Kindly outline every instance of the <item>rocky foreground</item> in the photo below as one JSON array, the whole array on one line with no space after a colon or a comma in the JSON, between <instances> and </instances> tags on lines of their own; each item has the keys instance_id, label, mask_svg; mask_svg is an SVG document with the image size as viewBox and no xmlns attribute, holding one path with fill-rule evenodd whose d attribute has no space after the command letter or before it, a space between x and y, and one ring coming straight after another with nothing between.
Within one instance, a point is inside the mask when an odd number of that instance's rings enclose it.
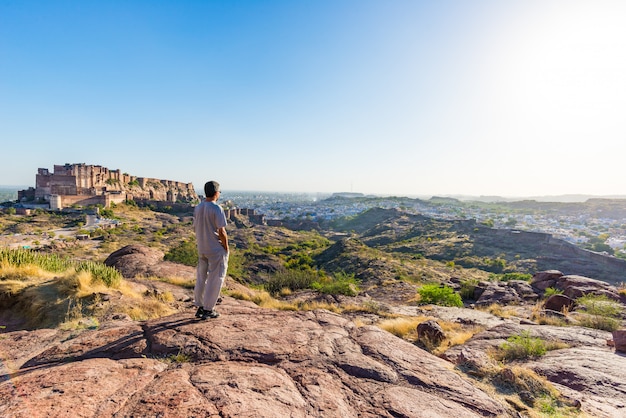
<instances>
[{"instance_id":1,"label":"rocky foreground","mask_svg":"<svg viewBox=\"0 0 626 418\"><path fill-rule=\"evenodd\" d=\"M259 308L252 304L227 298L221 307L222 316L214 320L203 321L195 319L192 311L143 323L113 321L96 330L88 330L76 334L50 329L11 332L2 335L2 354L6 376L0 387L0 417L96 416L139 417L156 416L179 417L365 417L429 416L433 417L516 416L511 410L474 386L454 370L453 364L434 356L378 328L370 326L360 327L338 315L325 311L303 312L286 312Z\"/></svg>"},{"instance_id":2,"label":"rocky foreground","mask_svg":"<svg viewBox=\"0 0 626 418\"><path fill-rule=\"evenodd\" d=\"M8 332L0 335L4 379L0 384L0 416L5 417L394 417L493 417L522 416L504 401L481 390L467 377L455 369L455 362L480 362L488 349L523 328L567 341L570 348L551 352L530 365L556 381L567 397L588 416L611 417L626 416L626 358L606 345L611 333L583 328L537 326L493 318L482 312L456 308L440 312L451 317L489 323L493 325L462 346L449 350L446 361L374 326L357 326L352 322L328 311L293 312L262 309L253 304L226 297L220 308L222 315L216 319L203 321L194 318L191 306L183 313L146 322L137 322L121 319L104 324L97 330L67 331L52 329Z\"/></svg>"}]
</instances>

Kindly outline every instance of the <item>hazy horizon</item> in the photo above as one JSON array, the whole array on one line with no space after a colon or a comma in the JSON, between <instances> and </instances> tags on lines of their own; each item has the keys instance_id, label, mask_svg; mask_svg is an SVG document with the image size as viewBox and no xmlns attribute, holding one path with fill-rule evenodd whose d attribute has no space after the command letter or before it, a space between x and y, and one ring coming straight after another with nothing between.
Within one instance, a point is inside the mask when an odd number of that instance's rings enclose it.
<instances>
[{"instance_id":1,"label":"hazy horizon","mask_svg":"<svg viewBox=\"0 0 626 418\"><path fill-rule=\"evenodd\" d=\"M330 193L342 191L382 195L417 196L439 195L500 196L620 195L626 193L622 178L623 157L626 153L626 76L626 2L614 0L436 1L323 0L312 2L288 1L212 1L150 2L143 0L92 2L26 0L0 3L0 133L3 140L0 183L34 185L37 169L68 163L85 163L119 169L132 175L192 182L196 187L213 178L227 190L262 190L282 192Z\"/></svg>"},{"instance_id":2,"label":"hazy horizon","mask_svg":"<svg viewBox=\"0 0 626 418\"><path fill-rule=\"evenodd\" d=\"M435 197L454 198L461 200L484 199L487 201L496 201L501 198L508 201L523 200L528 199L549 202L583 202L588 199L597 198L620 199L626 199L626 194L622 195L600 195L578 194L546 195L524 196L479 195L445 194L432 194L428 195L410 194L383 194L341 191L327 192L288 191L248 190L241 190L223 189L225 198L229 199L231 194L243 193L248 194L286 195L329 196L334 194L355 193L368 197L372 196L377 197L395 197L417 199L427 199ZM0 191L6 189L18 191L30 187L34 187L34 185L0 185ZM194 184L194 188L199 195L203 194L202 188Z\"/></svg>"}]
</instances>

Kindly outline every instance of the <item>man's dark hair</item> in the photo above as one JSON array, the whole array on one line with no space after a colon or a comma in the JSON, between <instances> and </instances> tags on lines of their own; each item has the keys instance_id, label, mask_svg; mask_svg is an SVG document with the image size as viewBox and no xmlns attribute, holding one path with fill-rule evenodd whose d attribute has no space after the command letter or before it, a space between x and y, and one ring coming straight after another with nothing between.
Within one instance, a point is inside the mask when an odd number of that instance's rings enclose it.
<instances>
[{"instance_id":1,"label":"man's dark hair","mask_svg":"<svg viewBox=\"0 0 626 418\"><path fill-rule=\"evenodd\" d=\"M205 196L208 197L212 197L220 190L219 187L219 183L215 181L210 181L206 183L205 182L204 188Z\"/></svg>"}]
</instances>

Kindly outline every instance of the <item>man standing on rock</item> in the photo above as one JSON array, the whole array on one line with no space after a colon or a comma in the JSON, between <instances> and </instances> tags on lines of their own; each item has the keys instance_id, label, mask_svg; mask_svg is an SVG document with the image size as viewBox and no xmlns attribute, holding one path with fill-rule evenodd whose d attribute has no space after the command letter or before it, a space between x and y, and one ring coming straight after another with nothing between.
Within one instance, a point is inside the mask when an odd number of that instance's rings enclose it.
<instances>
[{"instance_id":1,"label":"man standing on rock","mask_svg":"<svg viewBox=\"0 0 626 418\"><path fill-rule=\"evenodd\" d=\"M194 208L194 226L197 244L198 255L197 278L194 290L195 305L199 307L195 317L203 319L216 318L220 315L215 309L227 271L229 252L228 240L226 230L226 218L223 210L217 203L220 193L219 183L215 181L209 181L204 186L206 199Z\"/></svg>"}]
</instances>

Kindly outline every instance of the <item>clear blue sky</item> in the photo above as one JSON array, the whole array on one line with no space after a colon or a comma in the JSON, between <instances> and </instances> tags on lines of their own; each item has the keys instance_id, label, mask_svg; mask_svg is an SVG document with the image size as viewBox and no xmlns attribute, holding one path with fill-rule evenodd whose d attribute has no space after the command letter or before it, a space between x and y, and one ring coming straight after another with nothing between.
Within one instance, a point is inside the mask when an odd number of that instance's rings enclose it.
<instances>
[{"instance_id":1,"label":"clear blue sky","mask_svg":"<svg viewBox=\"0 0 626 418\"><path fill-rule=\"evenodd\" d=\"M402 195L457 194L519 196L554 194L626 194L624 171L626 152L626 0L417 1L390 0L180 1L56 1L3 0L0 7L0 185L34 185L37 168L67 163L95 164L141 176L192 182L198 189L208 179L218 180L226 190L321 192L347 191Z\"/></svg>"}]
</instances>

